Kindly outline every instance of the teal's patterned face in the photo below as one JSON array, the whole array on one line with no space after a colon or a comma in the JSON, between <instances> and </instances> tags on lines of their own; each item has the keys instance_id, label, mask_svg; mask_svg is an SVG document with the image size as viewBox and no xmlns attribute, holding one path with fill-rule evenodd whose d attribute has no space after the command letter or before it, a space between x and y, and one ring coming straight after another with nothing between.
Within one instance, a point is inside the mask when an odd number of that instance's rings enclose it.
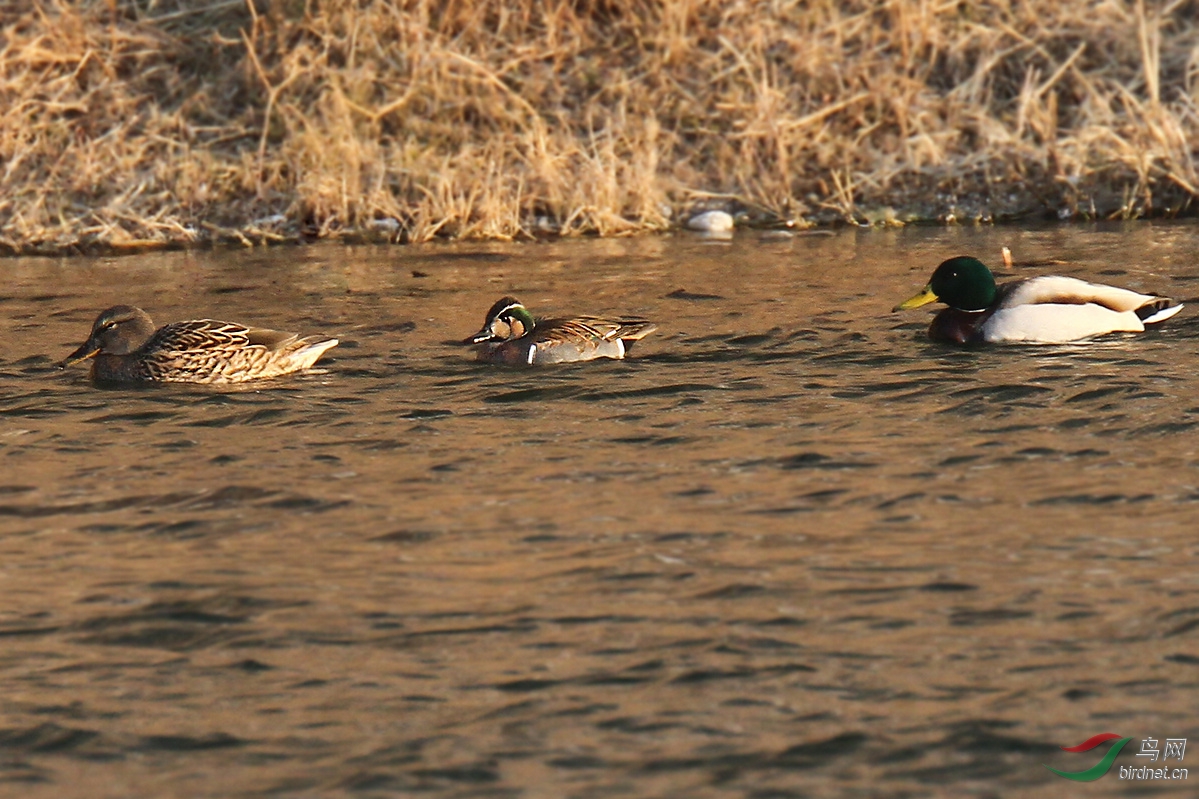
<instances>
[{"instance_id":1,"label":"teal's patterned face","mask_svg":"<svg viewBox=\"0 0 1199 799\"><path fill-rule=\"evenodd\" d=\"M493 304L487 314L483 328L476 334L465 341L466 344L478 344L502 341L520 338L531 332L535 326L534 318L519 301L511 297L505 297Z\"/></svg>"}]
</instances>

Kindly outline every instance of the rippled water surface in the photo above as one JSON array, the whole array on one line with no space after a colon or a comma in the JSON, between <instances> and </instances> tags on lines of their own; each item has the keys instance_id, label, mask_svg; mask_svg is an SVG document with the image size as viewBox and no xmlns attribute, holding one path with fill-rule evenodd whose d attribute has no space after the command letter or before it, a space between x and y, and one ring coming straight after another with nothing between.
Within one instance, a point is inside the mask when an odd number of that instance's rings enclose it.
<instances>
[{"instance_id":1,"label":"rippled water surface","mask_svg":"<svg viewBox=\"0 0 1199 799\"><path fill-rule=\"evenodd\" d=\"M1141 739L1199 736L1199 228L1179 225L1096 228L866 231L709 243L693 237L432 248L293 248L100 259L6 261L0 310L0 794L28 796L350 796L657 797L1194 795L1199 785L1121 782L1116 769L1091 785L1067 782L1043 769L1086 770L1106 749L1075 755L1058 750L1105 731L1134 738L1116 764L1137 767ZM1191 306L1156 332L1072 346L954 349L925 341L926 310L890 315L944 257L972 252L994 263L1003 244L1014 249L1019 274L1058 272L1190 300ZM243 388L104 388L52 365L82 341L97 311L119 301L143 306L160 322L206 316L342 338L319 373ZM513 293L536 312L646 315L661 325L626 360L526 370L477 365L453 342L478 329L488 305ZM1199 742L1181 765L1199 767Z\"/></svg>"}]
</instances>

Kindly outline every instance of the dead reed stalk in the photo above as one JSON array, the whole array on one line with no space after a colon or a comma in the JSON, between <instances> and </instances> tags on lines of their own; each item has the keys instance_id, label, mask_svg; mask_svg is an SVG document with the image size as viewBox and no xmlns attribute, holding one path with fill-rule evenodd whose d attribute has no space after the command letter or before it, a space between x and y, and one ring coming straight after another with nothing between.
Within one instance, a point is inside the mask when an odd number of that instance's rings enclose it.
<instances>
[{"instance_id":1,"label":"dead reed stalk","mask_svg":"<svg viewBox=\"0 0 1199 799\"><path fill-rule=\"evenodd\" d=\"M1194 0L1031 0L1021 3L967 4L924 0L744 0L214 0L0 0L0 250L10 253L117 250L226 241L254 243L317 237L419 241L441 236L511 238L549 234L619 235L664 228L694 208L722 204L764 224L1012 218L1024 215L1129 216L1187 213L1199 187L1192 141L1198 131L1199 31Z\"/></svg>"}]
</instances>

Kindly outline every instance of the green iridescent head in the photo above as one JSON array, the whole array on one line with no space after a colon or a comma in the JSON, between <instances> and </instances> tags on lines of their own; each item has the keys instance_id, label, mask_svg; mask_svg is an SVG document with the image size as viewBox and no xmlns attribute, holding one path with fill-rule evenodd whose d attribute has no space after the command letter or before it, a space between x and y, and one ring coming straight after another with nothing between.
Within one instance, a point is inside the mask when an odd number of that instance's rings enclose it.
<instances>
[{"instance_id":1,"label":"green iridescent head","mask_svg":"<svg viewBox=\"0 0 1199 799\"><path fill-rule=\"evenodd\" d=\"M987 308L994 302L996 295L996 284L992 273L981 261L972 257L961 256L946 260L938 266L924 290L897 306L894 310L905 310L922 306L935 301L943 302L953 308L964 311L979 311Z\"/></svg>"}]
</instances>

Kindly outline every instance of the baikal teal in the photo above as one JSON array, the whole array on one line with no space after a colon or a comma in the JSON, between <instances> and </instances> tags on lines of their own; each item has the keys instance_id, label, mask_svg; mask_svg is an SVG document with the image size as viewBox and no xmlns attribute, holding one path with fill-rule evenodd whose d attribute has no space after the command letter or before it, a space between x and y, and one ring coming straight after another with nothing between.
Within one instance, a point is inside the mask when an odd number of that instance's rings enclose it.
<instances>
[{"instance_id":1,"label":"baikal teal","mask_svg":"<svg viewBox=\"0 0 1199 799\"><path fill-rule=\"evenodd\" d=\"M537 365L594 360L602 358L623 359L634 343L657 329L655 324L639 318L609 319L591 316L579 316L536 320L523 304L512 297L503 297L490 308L480 331L462 343L476 347L478 360L507 365Z\"/></svg>"}]
</instances>

